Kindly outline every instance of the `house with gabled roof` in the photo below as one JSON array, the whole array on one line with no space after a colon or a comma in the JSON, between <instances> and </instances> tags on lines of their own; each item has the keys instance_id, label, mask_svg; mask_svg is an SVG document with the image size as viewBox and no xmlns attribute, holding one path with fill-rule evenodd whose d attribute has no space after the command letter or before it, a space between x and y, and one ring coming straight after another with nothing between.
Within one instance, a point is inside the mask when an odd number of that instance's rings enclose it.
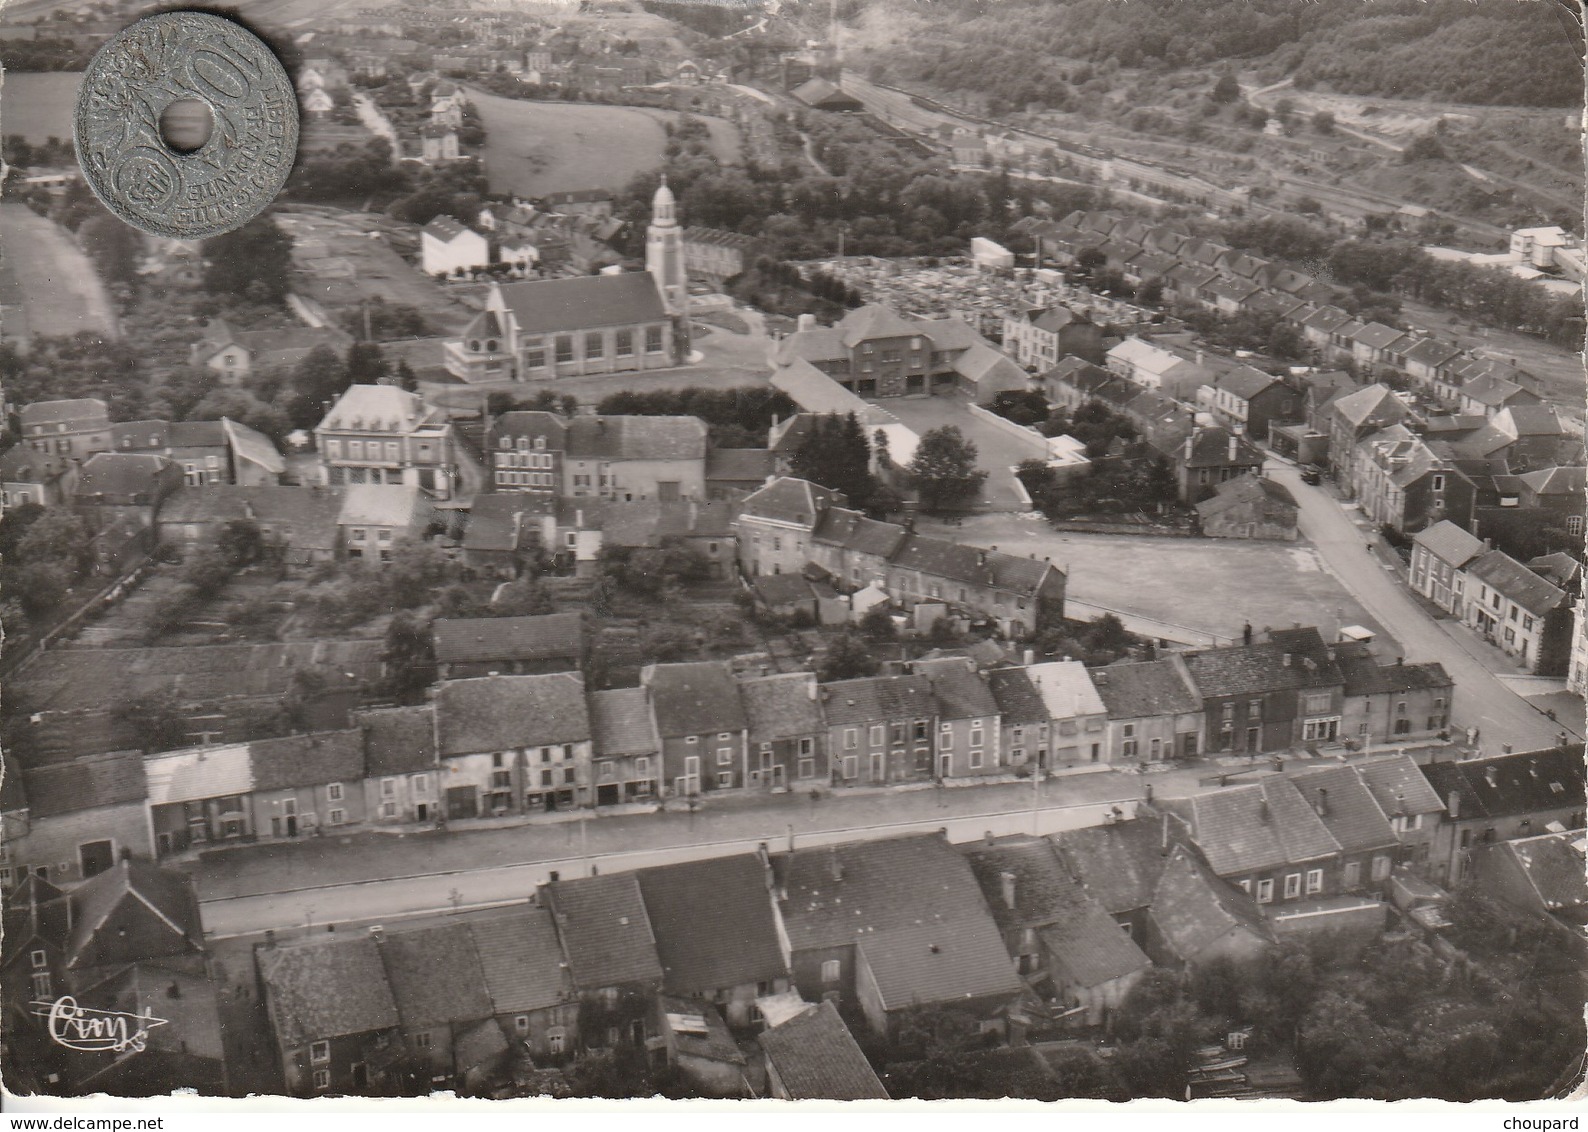
<instances>
[{"instance_id":1,"label":"house with gabled roof","mask_svg":"<svg viewBox=\"0 0 1588 1132\"><path fill-rule=\"evenodd\" d=\"M887 1100L889 1096L832 1002L823 1002L761 1032L756 1038L761 1047L771 1097L786 1101L811 1100L842 1101Z\"/></svg>"},{"instance_id":2,"label":"house with gabled roof","mask_svg":"<svg viewBox=\"0 0 1588 1132\"><path fill-rule=\"evenodd\" d=\"M1475 484L1448 457L1399 424L1359 441L1353 467L1353 489L1365 514L1377 525L1386 525L1399 532L1412 534L1431 524L1447 518L1461 526L1470 526L1476 494Z\"/></svg>"},{"instance_id":3,"label":"house with gabled roof","mask_svg":"<svg viewBox=\"0 0 1588 1132\"><path fill-rule=\"evenodd\" d=\"M1540 675L1564 675L1570 647L1573 614L1569 594L1500 550L1490 550L1470 561L1463 569L1466 604L1462 621L1530 671Z\"/></svg>"},{"instance_id":4,"label":"house with gabled roof","mask_svg":"<svg viewBox=\"0 0 1588 1132\"><path fill-rule=\"evenodd\" d=\"M559 939L551 909L534 904L473 914L464 918L478 956L487 994L503 1037L510 1043L523 1044L535 1059L558 1062L572 1054L577 1034L579 1003Z\"/></svg>"},{"instance_id":5,"label":"house with gabled roof","mask_svg":"<svg viewBox=\"0 0 1588 1132\"><path fill-rule=\"evenodd\" d=\"M434 705L428 704L368 710L356 713L352 721L363 731L365 756L364 807L367 820L374 822L436 822L443 814Z\"/></svg>"},{"instance_id":6,"label":"house with gabled roof","mask_svg":"<svg viewBox=\"0 0 1588 1132\"><path fill-rule=\"evenodd\" d=\"M1435 338L1423 338L1406 348L1402 354L1404 372L1422 388L1446 400L1444 392L1462 355L1459 346L1444 340Z\"/></svg>"},{"instance_id":7,"label":"house with gabled roof","mask_svg":"<svg viewBox=\"0 0 1588 1132\"><path fill-rule=\"evenodd\" d=\"M421 229L421 268L429 276L450 276L486 266L491 262L489 244L485 236L451 216L437 215ZM434 140L439 144L449 132L443 128L436 132ZM456 134L452 133L452 156L456 156ZM439 150L433 157L441 157Z\"/></svg>"},{"instance_id":8,"label":"house with gabled roof","mask_svg":"<svg viewBox=\"0 0 1588 1132\"><path fill-rule=\"evenodd\" d=\"M916 675L926 677L931 685L936 704L936 775L940 780L975 777L1001 773L1001 714L990 688L969 656L916 660L911 667Z\"/></svg>"},{"instance_id":9,"label":"house with gabled roof","mask_svg":"<svg viewBox=\"0 0 1588 1132\"><path fill-rule=\"evenodd\" d=\"M1098 365L1077 357L1065 357L1039 377L1040 390L1051 405L1073 411L1092 399L1099 388L1109 383L1123 384L1125 380Z\"/></svg>"},{"instance_id":10,"label":"house with gabled roof","mask_svg":"<svg viewBox=\"0 0 1588 1132\"><path fill-rule=\"evenodd\" d=\"M1170 463L1175 474L1180 500L1193 505L1215 494L1219 485L1233 479L1260 473L1265 458L1263 452L1243 437L1218 426L1193 426L1189 432L1178 429L1167 430L1163 436L1150 439Z\"/></svg>"},{"instance_id":11,"label":"house with gabled roof","mask_svg":"<svg viewBox=\"0 0 1588 1132\"><path fill-rule=\"evenodd\" d=\"M75 1095L97 1093L130 1097L163 1097L178 1089L192 1089L200 1095L227 1095L229 1090L216 987L203 973L174 970L160 964L139 962L119 970L74 996L80 1008L163 1019L165 1025L146 1028L142 1046L123 1051L77 1052L71 1057L58 1087Z\"/></svg>"},{"instance_id":12,"label":"house with gabled roof","mask_svg":"<svg viewBox=\"0 0 1588 1132\"><path fill-rule=\"evenodd\" d=\"M662 744L648 692L643 688L622 688L593 691L589 697L593 737L593 764L594 802L598 806L640 801L658 796L658 778L662 772Z\"/></svg>"},{"instance_id":13,"label":"house with gabled roof","mask_svg":"<svg viewBox=\"0 0 1588 1132\"><path fill-rule=\"evenodd\" d=\"M71 884L109 870L124 855L148 861L156 855L146 796L147 782L141 753L122 751L36 766L24 770L8 761L6 771L19 802L8 801L4 823L5 863L0 890L9 890L14 880L43 871L58 885Z\"/></svg>"},{"instance_id":14,"label":"house with gabled roof","mask_svg":"<svg viewBox=\"0 0 1588 1132\"><path fill-rule=\"evenodd\" d=\"M451 496L454 468L453 433L445 412L426 403L420 396L392 385L351 385L338 399L314 430L324 484L332 486L375 484L412 484L443 500Z\"/></svg>"},{"instance_id":15,"label":"house with gabled roof","mask_svg":"<svg viewBox=\"0 0 1588 1132\"><path fill-rule=\"evenodd\" d=\"M765 790L778 790L796 786L808 787L830 779L826 726L822 713L820 692L813 672L798 672L739 679L739 687L748 726L747 737L750 761L749 784Z\"/></svg>"},{"instance_id":16,"label":"house with gabled roof","mask_svg":"<svg viewBox=\"0 0 1588 1132\"><path fill-rule=\"evenodd\" d=\"M669 367L679 363L673 324L654 276L648 271L491 283L483 310L454 337L442 344L447 372L467 383L507 380L519 381L586 374L637 371Z\"/></svg>"},{"instance_id":17,"label":"house with gabled roof","mask_svg":"<svg viewBox=\"0 0 1588 1132\"><path fill-rule=\"evenodd\" d=\"M569 978L581 1012L590 1009L600 1010L608 1026L582 1025L576 1039L575 1051L626 1045L642 1046L653 1029L650 1004L660 993L664 974L655 937L637 876L633 872L596 875L563 880L553 871L548 882L537 888L536 903L550 910Z\"/></svg>"},{"instance_id":18,"label":"house with gabled roof","mask_svg":"<svg viewBox=\"0 0 1588 1132\"><path fill-rule=\"evenodd\" d=\"M3 941L0 945L0 985L11 1009L27 1012L31 1001L81 993L134 964L143 963L204 978L206 972L203 933L193 881L186 874L161 870L149 862L124 858L65 893L37 874L7 897Z\"/></svg>"},{"instance_id":19,"label":"house with gabled roof","mask_svg":"<svg viewBox=\"0 0 1588 1132\"><path fill-rule=\"evenodd\" d=\"M1294 497L1284 485L1260 475L1248 475L1219 485L1215 495L1198 503L1196 509L1201 532L1208 537L1253 539L1294 540L1297 533L1298 506Z\"/></svg>"},{"instance_id":20,"label":"house with gabled roof","mask_svg":"<svg viewBox=\"0 0 1588 1132\"><path fill-rule=\"evenodd\" d=\"M112 440L115 451L161 455L181 465L187 486L220 483L256 486L278 483L286 465L269 437L225 417L218 421L184 421L146 420L113 424Z\"/></svg>"},{"instance_id":21,"label":"house with gabled roof","mask_svg":"<svg viewBox=\"0 0 1588 1132\"><path fill-rule=\"evenodd\" d=\"M983 673L1000 715L1001 764L1011 768L1048 766L1052 721L1045 702L1026 669L1012 666L991 668Z\"/></svg>"},{"instance_id":22,"label":"house with gabled roof","mask_svg":"<svg viewBox=\"0 0 1588 1132\"><path fill-rule=\"evenodd\" d=\"M1142 387L1179 399L1191 399L1198 389L1213 379L1213 373L1202 365L1144 339L1130 336L1107 352L1107 367L1115 374Z\"/></svg>"},{"instance_id":23,"label":"house with gabled roof","mask_svg":"<svg viewBox=\"0 0 1588 1132\"><path fill-rule=\"evenodd\" d=\"M1402 846L1400 861L1418 872L1428 872L1437 832L1445 811L1443 802L1411 757L1402 752L1353 763L1352 768L1386 815Z\"/></svg>"},{"instance_id":24,"label":"house with gabled roof","mask_svg":"<svg viewBox=\"0 0 1588 1132\"><path fill-rule=\"evenodd\" d=\"M378 1086L403 1055L399 1013L377 942L368 936L317 936L290 942L271 941L254 952L264 1005L273 1033L288 1093L301 1096L366 1093Z\"/></svg>"},{"instance_id":25,"label":"house with gabled roof","mask_svg":"<svg viewBox=\"0 0 1588 1132\"><path fill-rule=\"evenodd\" d=\"M1304 397L1300 388L1249 365L1242 365L1216 375L1197 394L1198 402L1210 408L1217 422L1234 431L1264 441L1269 435L1270 424L1300 420Z\"/></svg>"},{"instance_id":26,"label":"house with gabled roof","mask_svg":"<svg viewBox=\"0 0 1588 1132\"><path fill-rule=\"evenodd\" d=\"M1070 873L1131 939L1143 947L1147 938L1147 916L1159 878L1178 837L1178 830L1171 832L1171 818L1143 804L1132 819L1111 815L1100 825L1062 831L1049 836Z\"/></svg>"},{"instance_id":27,"label":"house with gabled roof","mask_svg":"<svg viewBox=\"0 0 1588 1132\"><path fill-rule=\"evenodd\" d=\"M1203 704L1208 750L1253 753L1284 750L1296 744L1338 740L1343 712L1344 679L1331 651L1314 628L1270 631L1266 641L1186 653L1186 665Z\"/></svg>"},{"instance_id":28,"label":"house with gabled roof","mask_svg":"<svg viewBox=\"0 0 1588 1132\"><path fill-rule=\"evenodd\" d=\"M1566 748L1498 755L1454 762L1435 762L1420 768L1429 786L1444 803L1445 815L1438 825L1430 857L1434 879L1448 886L1454 886L1469 874L1469 852L1483 845L1535 836L1555 825L1574 831L1585 828L1584 769L1581 744Z\"/></svg>"},{"instance_id":29,"label":"house with gabled roof","mask_svg":"<svg viewBox=\"0 0 1588 1132\"><path fill-rule=\"evenodd\" d=\"M471 929L466 923L451 922L414 927L384 928L373 934L398 1016L399 1033L411 1057L428 1068L432 1085L451 1088L471 1077L490 1076L507 1053L507 1041L495 1019L495 1012Z\"/></svg>"},{"instance_id":30,"label":"house with gabled roof","mask_svg":"<svg viewBox=\"0 0 1588 1132\"><path fill-rule=\"evenodd\" d=\"M662 970L663 993L714 1002L731 1028L744 1031L761 1020L756 999L786 993L790 987L787 943L779 923L768 863L760 854L739 854L642 869L635 873L651 925Z\"/></svg>"},{"instance_id":31,"label":"house with gabled roof","mask_svg":"<svg viewBox=\"0 0 1588 1132\"><path fill-rule=\"evenodd\" d=\"M1585 861L1585 839L1582 831L1562 831L1485 845L1471 855L1471 881L1478 889L1517 910L1544 919L1565 930L1558 938L1568 941L1579 958L1585 950L1584 929L1588 922L1588 865Z\"/></svg>"},{"instance_id":32,"label":"house with gabled roof","mask_svg":"<svg viewBox=\"0 0 1588 1132\"><path fill-rule=\"evenodd\" d=\"M741 569L750 577L762 574L799 573L812 558L813 535L829 508L847 506L847 497L803 479L785 476L774 480L742 501L734 525Z\"/></svg>"},{"instance_id":33,"label":"house with gabled roof","mask_svg":"<svg viewBox=\"0 0 1588 1132\"><path fill-rule=\"evenodd\" d=\"M159 857L184 851L194 845L241 840L254 834L253 816L249 798L255 786L248 745L236 744L194 748L146 757L147 799Z\"/></svg>"},{"instance_id":34,"label":"house with gabled roof","mask_svg":"<svg viewBox=\"0 0 1588 1132\"><path fill-rule=\"evenodd\" d=\"M1395 663L1381 664L1371 653L1367 645L1359 642L1342 642L1334 646L1336 661L1345 682L1341 734L1363 744L1396 743L1433 738L1448 731L1455 689L1450 675L1439 662L1406 664L1400 657Z\"/></svg>"},{"instance_id":35,"label":"house with gabled roof","mask_svg":"<svg viewBox=\"0 0 1588 1132\"><path fill-rule=\"evenodd\" d=\"M95 454L112 450L110 412L105 401L97 398L73 398L28 403L17 411L23 442L35 452L83 461Z\"/></svg>"},{"instance_id":36,"label":"house with gabled roof","mask_svg":"<svg viewBox=\"0 0 1588 1132\"><path fill-rule=\"evenodd\" d=\"M1389 818L1354 767L1339 765L1296 770L1287 775L1295 789L1312 808L1339 846L1338 888L1329 883L1335 878L1327 872L1323 889L1306 893L1310 897L1349 894L1385 894L1390 871L1402 855L1399 836ZM1286 892L1292 883L1288 874L1283 878Z\"/></svg>"},{"instance_id":37,"label":"house with gabled roof","mask_svg":"<svg viewBox=\"0 0 1588 1132\"><path fill-rule=\"evenodd\" d=\"M1151 964L1147 956L1069 871L1053 844L1045 839L1020 835L967 846L965 853L1019 974L1060 1011L1080 1008L1088 1025L1102 1025Z\"/></svg>"},{"instance_id":38,"label":"house with gabled roof","mask_svg":"<svg viewBox=\"0 0 1588 1132\"><path fill-rule=\"evenodd\" d=\"M641 671L641 685L649 693L658 734L662 741L662 792L664 797L694 797L705 791L741 788L747 784L747 720L736 682L725 663L707 661L648 665Z\"/></svg>"},{"instance_id":39,"label":"house with gabled roof","mask_svg":"<svg viewBox=\"0 0 1588 1132\"><path fill-rule=\"evenodd\" d=\"M362 825L366 815L364 734L361 728L336 731L314 732L251 742L248 748L254 783L247 803L252 807L252 824L259 837L290 838L317 835L323 828L337 834L344 827Z\"/></svg>"},{"instance_id":40,"label":"house with gabled roof","mask_svg":"<svg viewBox=\"0 0 1588 1132\"><path fill-rule=\"evenodd\" d=\"M1485 542L1446 518L1414 534L1408 577L1411 588L1444 610L1459 616L1465 611L1465 567L1488 550Z\"/></svg>"},{"instance_id":41,"label":"house with gabled roof","mask_svg":"<svg viewBox=\"0 0 1588 1132\"><path fill-rule=\"evenodd\" d=\"M42 506L56 506L65 503L74 494L78 477L77 463L68 457L53 455L36 450L25 444L17 444L0 456L0 499L8 509L31 503Z\"/></svg>"},{"instance_id":42,"label":"house with gabled roof","mask_svg":"<svg viewBox=\"0 0 1588 1132\"><path fill-rule=\"evenodd\" d=\"M884 675L823 683L819 688L829 756L829 775L832 785L869 785L928 780L935 774L934 755L938 705L929 679L920 675Z\"/></svg>"},{"instance_id":43,"label":"house with gabled roof","mask_svg":"<svg viewBox=\"0 0 1588 1132\"><path fill-rule=\"evenodd\" d=\"M1182 969L1193 968L1218 960L1246 961L1259 955L1273 944L1273 933L1249 894L1228 884L1183 844L1172 847L1155 887L1147 919L1144 949L1156 965Z\"/></svg>"},{"instance_id":44,"label":"house with gabled roof","mask_svg":"<svg viewBox=\"0 0 1588 1132\"><path fill-rule=\"evenodd\" d=\"M438 618L433 622L432 632L439 677L444 680L493 675L531 675L580 670L588 653L588 641L581 615L574 611L536 616L457 618Z\"/></svg>"},{"instance_id":45,"label":"house with gabled roof","mask_svg":"<svg viewBox=\"0 0 1588 1132\"><path fill-rule=\"evenodd\" d=\"M591 726L582 674L567 672L524 676L500 675L442 682L434 697L437 750L447 785L445 799L447 820L497 814L567 809L590 804Z\"/></svg>"},{"instance_id":46,"label":"house with gabled roof","mask_svg":"<svg viewBox=\"0 0 1588 1132\"><path fill-rule=\"evenodd\" d=\"M1404 369L1405 354L1415 343L1415 339L1403 331L1377 322L1370 322L1356 330L1352 337L1352 360L1370 374L1382 370L1400 372Z\"/></svg>"},{"instance_id":47,"label":"house with gabled roof","mask_svg":"<svg viewBox=\"0 0 1588 1132\"><path fill-rule=\"evenodd\" d=\"M708 446L706 422L695 416L578 416L566 424L566 447L561 460L564 474L563 495L575 498L588 497L625 501L646 500L669 502L706 499L705 469Z\"/></svg>"},{"instance_id":48,"label":"house with gabled roof","mask_svg":"<svg viewBox=\"0 0 1588 1132\"><path fill-rule=\"evenodd\" d=\"M1055 768L1102 761L1109 753L1106 708L1087 669L1080 661L1065 660L1026 665L1025 672L1046 707L1049 720L1050 760L1047 766Z\"/></svg>"},{"instance_id":49,"label":"house with gabled roof","mask_svg":"<svg viewBox=\"0 0 1588 1132\"><path fill-rule=\"evenodd\" d=\"M1115 664L1089 670L1090 679L1106 711L1108 761L1136 764L1195 757L1205 746L1203 707L1182 657L1172 654L1159 660Z\"/></svg>"},{"instance_id":50,"label":"house with gabled roof","mask_svg":"<svg viewBox=\"0 0 1588 1132\"><path fill-rule=\"evenodd\" d=\"M1387 385L1374 384L1339 397L1329 407L1329 461L1336 480L1348 493L1355 494L1355 470L1358 442L1402 422L1410 415L1407 406Z\"/></svg>"},{"instance_id":51,"label":"house with gabled roof","mask_svg":"<svg viewBox=\"0 0 1588 1132\"><path fill-rule=\"evenodd\" d=\"M343 491L337 488L276 486L272 485L249 487L217 484L179 487L163 503L155 520L159 543L188 550L215 545L222 530L231 522L252 522L258 527L263 551L290 568L332 561L340 545L339 519L342 513Z\"/></svg>"},{"instance_id":52,"label":"house with gabled roof","mask_svg":"<svg viewBox=\"0 0 1588 1132\"><path fill-rule=\"evenodd\" d=\"M1214 874L1254 897L1259 906L1331 895L1344 891L1347 879L1342 869L1342 846L1313 805L1287 776L1273 775L1243 785L1220 788L1159 804L1169 814L1176 833L1193 846ZM1365 876L1355 877L1351 887L1387 879L1395 855L1385 851L1380 864L1375 858Z\"/></svg>"},{"instance_id":53,"label":"house with gabled roof","mask_svg":"<svg viewBox=\"0 0 1588 1132\"><path fill-rule=\"evenodd\" d=\"M875 1033L886 1035L896 1014L911 1007L954 1004L993 1025L1021 991L1021 984L967 861L939 834L924 834L800 850L774 857L782 920L789 938L794 982L806 1001L832 1000L841 1010L858 1005Z\"/></svg>"},{"instance_id":54,"label":"house with gabled roof","mask_svg":"<svg viewBox=\"0 0 1588 1132\"><path fill-rule=\"evenodd\" d=\"M1088 317L1062 305L1047 307L1023 308L1016 312L1006 313L1003 319L1003 344L1020 365L1033 369L1050 369L1062 358L1072 356L1098 364L1102 359L1101 329Z\"/></svg>"}]
</instances>

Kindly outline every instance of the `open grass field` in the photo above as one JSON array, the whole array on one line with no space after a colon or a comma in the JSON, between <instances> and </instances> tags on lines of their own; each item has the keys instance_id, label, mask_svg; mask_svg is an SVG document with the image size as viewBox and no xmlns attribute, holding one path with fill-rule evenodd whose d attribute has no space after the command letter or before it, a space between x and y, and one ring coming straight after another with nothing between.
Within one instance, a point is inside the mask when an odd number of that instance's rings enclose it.
<instances>
[{"instance_id":1,"label":"open grass field","mask_svg":"<svg viewBox=\"0 0 1588 1132\"><path fill-rule=\"evenodd\" d=\"M506 99L473 89L469 94L487 132L484 160L492 191L527 196L582 189L620 189L638 173L659 167L666 139L664 123L675 115L667 111L631 107ZM724 164L739 159L738 129L724 120L707 118L715 154Z\"/></svg>"},{"instance_id":2,"label":"open grass field","mask_svg":"<svg viewBox=\"0 0 1588 1132\"><path fill-rule=\"evenodd\" d=\"M6 289L20 297L23 318L6 320L5 338L20 341L39 335L70 335L85 331L107 337L120 337L119 324L107 293L91 263L61 228L19 203L0 204L0 229L5 235L0 251L0 268L15 284Z\"/></svg>"}]
</instances>

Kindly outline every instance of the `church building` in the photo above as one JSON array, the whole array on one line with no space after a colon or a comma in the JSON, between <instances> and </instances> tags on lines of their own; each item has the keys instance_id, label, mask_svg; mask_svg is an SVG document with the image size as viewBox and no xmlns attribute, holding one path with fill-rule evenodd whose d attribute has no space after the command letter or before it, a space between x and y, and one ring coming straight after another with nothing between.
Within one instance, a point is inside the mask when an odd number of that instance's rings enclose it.
<instances>
[{"instance_id":1,"label":"church building","mask_svg":"<svg viewBox=\"0 0 1588 1132\"><path fill-rule=\"evenodd\" d=\"M540 380L569 376L667 368L682 364L688 357L688 297L682 243L674 195L663 180L653 199L653 217L646 236L647 271L492 284L484 310L469 323L459 338L446 340L443 347L446 369L467 383Z\"/></svg>"}]
</instances>

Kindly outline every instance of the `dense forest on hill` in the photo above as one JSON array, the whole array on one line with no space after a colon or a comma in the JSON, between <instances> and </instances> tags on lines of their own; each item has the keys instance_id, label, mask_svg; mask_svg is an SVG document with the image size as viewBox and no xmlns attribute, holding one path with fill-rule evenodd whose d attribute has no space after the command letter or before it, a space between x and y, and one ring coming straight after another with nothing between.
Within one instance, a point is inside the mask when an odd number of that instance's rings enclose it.
<instances>
[{"instance_id":1,"label":"dense forest on hill","mask_svg":"<svg viewBox=\"0 0 1588 1132\"><path fill-rule=\"evenodd\" d=\"M1583 33L1570 8L1549 0L1379 0L1365 4L1358 0L1079 0L915 0L909 21L925 33L871 54L872 63L892 79L927 82L943 89L996 94L1013 104L1035 103L1067 109L1076 86L1092 79L1092 67L1168 70L1237 61L1242 66L1347 93L1499 105L1566 107L1581 102ZM886 28L886 8L871 9L871 27Z\"/></svg>"}]
</instances>

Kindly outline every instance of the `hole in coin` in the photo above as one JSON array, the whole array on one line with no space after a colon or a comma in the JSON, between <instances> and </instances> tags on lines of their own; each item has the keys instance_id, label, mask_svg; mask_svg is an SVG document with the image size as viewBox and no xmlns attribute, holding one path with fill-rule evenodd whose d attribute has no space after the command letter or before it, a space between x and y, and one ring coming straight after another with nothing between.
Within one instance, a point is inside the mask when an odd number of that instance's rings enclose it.
<instances>
[{"instance_id":1,"label":"hole in coin","mask_svg":"<svg viewBox=\"0 0 1588 1132\"><path fill-rule=\"evenodd\" d=\"M210 108L200 100L188 98L172 102L162 113L159 121L161 138L168 148L179 154L190 154L200 149L210 138L213 127L213 117Z\"/></svg>"}]
</instances>

